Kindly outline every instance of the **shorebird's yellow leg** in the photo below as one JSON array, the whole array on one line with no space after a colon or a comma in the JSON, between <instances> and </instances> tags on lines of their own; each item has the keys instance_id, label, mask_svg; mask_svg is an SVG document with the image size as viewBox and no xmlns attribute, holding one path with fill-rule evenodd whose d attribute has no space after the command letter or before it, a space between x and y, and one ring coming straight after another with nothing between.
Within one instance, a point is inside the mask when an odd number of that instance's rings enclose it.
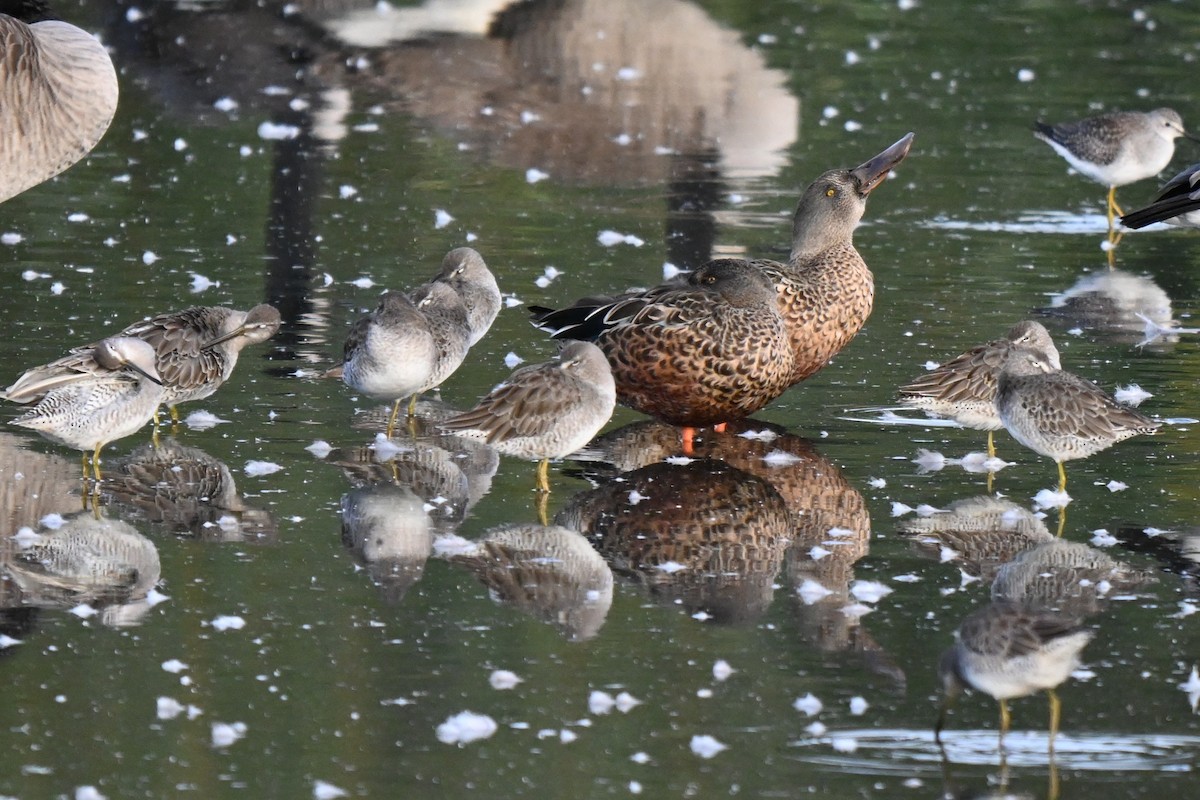
<instances>
[{"instance_id":1,"label":"shorebird's yellow leg","mask_svg":"<svg viewBox=\"0 0 1200 800\"><path fill-rule=\"evenodd\" d=\"M1000 728L999 735L1002 744L1005 735L1009 730L1011 722L1011 717L1008 706L1007 701L1003 699L999 700L1000 716Z\"/></svg>"},{"instance_id":2,"label":"shorebird's yellow leg","mask_svg":"<svg viewBox=\"0 0 1200 800\"><path fill-rule=\"evenodd\" d=\"M1058 490L1060 493L1065 491L1066 484L1067 480L1063 462L1059 461L1057 464L1059 475L1059 483Z\"/></svg>"},{"instance_id":3,"label":"shorebird's yellow leg","mask_svg":"<svg viewBox=\"0 0 1200 800\"><path fill-rule=\"evenodd\" d=\"M987 447L988 458L994 458L996 454L994 442L994 431L988 430Z\"/></svg>"},{"instance_id":4,"label":"shorebird's yellow leg","mask_svg":"<svg viewBox=\"0 0 1200 800\"><path fill-rule=\"evenodd\" d=\"M539 492L549 494L550 489L548 473L549 459L542 459L539 463L537 470L537 488Z\"/></svg>"},{"instance_id":5,"label":"shorebird's yellow leg","mask_svg":"<svg viewBox=\"0 0 1200 800\"><path fill-rule=\"evenodd\" d=\"M1055 738L1057 734L1059 727L1061 715L1061 702L1054 689L1048 689L1049 707L1049 753L1053 755Z\"/></svg>"},{"instance_id":6,"label":"shorebird's yellow leg","mask_svg":"<svg viewBox=\"0 0 1200 800\"><path fill-rule=\"evenodd\" d=\"M387 438L391 438L393 434L396 421L397 421L401 402L401 398L398 398L394 403L393 408L388 421L385 434Z\"/></svg>"},{"instance_id":7,"label":"shorebird's yellow leg","mask_svg":"<svg viewBox=\"0 0 1200 800\"><path fill-rule=\"evenodd\" d=\"M176 405L169 405L169 411L170 415L173 425L178 425L180 421L180 417L178 409Z\"/></svg>"},{"instance_id":8,"label":"shorebird's yellow leg","mask_svg":"<svg viewBox=\"0 0 1200 800\"><path fill-rule=\"evenodd\" d=\"M103 444L97 444L94 451L92 464L94 476L97 483L101 482L100 452Z\"/></svg>"}]
</instances>

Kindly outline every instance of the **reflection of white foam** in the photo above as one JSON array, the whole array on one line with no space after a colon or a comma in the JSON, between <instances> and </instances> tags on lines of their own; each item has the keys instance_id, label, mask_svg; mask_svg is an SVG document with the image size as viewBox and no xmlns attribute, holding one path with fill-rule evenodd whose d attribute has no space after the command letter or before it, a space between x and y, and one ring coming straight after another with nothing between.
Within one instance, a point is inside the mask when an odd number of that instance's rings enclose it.
<instances>
[{"instance_id":1,"label":"reflection of white foam","mask_svg":"<svg viewBox=\"0 0 1200 800\"><path fill-rule=\"evenodd\" d=\"M1028 234L1107 234L1108 226L1106 216L1099 214L1075 214L1057 211L1039 211L1023 214L1013 221L974 221L954 220L940 217L923 223L927 227L945 230L963 230Z\"/></svg>"},{"instance_id":2,"label":"reflection of white foam","mask_svg":"<svg viewBox=\"0 0 1200 800\"><path fill-rule=\"evenodd\" d=\"M839 730L839 736L853 738L858 745L854 753L837 753L829 737L816 737L794 741L790 744L805 751L801 758L806 762L857 774L906 776L923 771L941 769L942 757L931 731L903 729ZM1190 764L1194 753L1200 745L1200 737L1184 735L1132 734L1059 734L1054 741L1054 758L1061 769L1085 770L1090 772L1157 771ZM950 730L942 734L949 762L956 764L998 765L997 731L993 730ZM1045 732L1012 731L1003 738L1009 766L1046 765L1048 756L1048 738Z\"/></svg>"}]
</instances>

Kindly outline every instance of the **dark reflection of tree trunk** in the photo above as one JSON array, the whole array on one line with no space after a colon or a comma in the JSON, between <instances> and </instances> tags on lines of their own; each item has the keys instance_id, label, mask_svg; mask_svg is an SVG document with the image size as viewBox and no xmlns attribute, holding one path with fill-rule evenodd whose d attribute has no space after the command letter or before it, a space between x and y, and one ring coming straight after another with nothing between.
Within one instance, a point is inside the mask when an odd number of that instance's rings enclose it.
<instances>
[{"instance_id":1,"label":"dark reflection of tree trunk","mask_svg":"<svg viewBox=\"0 0 1200 800\"><path fill-rule=\"evenodd\" d=\"M310 339L305 329L314 309L310 295L315 257L313 225L323 162L321 143L313 134L311 116L305 111L277 122L297 126L301 133L294 138L275 142L271 176L271 192L266 231L265 300L281 312L282 327L274 339L276 359L294 360L299 345Z\"/></svg>"},{"instance_id":2,"label":"dark reflection of tree trunk","mask_svg":"<svg viewBox=\"0 0 1200 800\"><path fill-rule=\"evenodd\" d=\"M718 166L719 153L714 148L688 153L681 153L671 156L667 190L666 244L668 261L680 269L696 269L711 258L716 236L716 226L712 211L720 205L724 188Z\"/></svg>"}]
</instances>

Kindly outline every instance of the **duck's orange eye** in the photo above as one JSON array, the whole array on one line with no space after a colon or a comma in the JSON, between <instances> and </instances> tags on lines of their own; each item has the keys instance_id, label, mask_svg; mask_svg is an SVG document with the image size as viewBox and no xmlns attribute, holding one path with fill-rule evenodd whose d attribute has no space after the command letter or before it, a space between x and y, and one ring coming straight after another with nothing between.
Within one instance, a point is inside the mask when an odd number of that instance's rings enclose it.
<instances>
[{"instance_id":1,"label":"duck's orange eye","mask_svg":"<svg viewBox=\"0 0 1200 800\"><path fill-rule=\"evenodd\" d=\"M825 193L827 197L832 197L836 195L837 191L834 187L827 188Z\"/></svg>"}]
</instances>

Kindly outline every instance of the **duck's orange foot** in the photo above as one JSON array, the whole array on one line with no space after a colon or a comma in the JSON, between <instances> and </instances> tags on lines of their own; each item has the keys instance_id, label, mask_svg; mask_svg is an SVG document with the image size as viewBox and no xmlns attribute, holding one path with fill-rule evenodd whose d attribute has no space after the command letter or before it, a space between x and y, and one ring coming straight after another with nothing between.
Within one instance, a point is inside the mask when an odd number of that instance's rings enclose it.
<instances>
[{"instance_id":1,"label":"duck's orange foot","mask_svg":"<svg viewBox=\"0 0 1200 800\"><path fill-rule=\"evenodd\" d=\"M727 423L720 423L713 426L714 432L720 433L724 433L727 427Z\"/></svg>"},{"instance_id":2,"label":"duck's orange foot","mask_svg":"<svg viewBox=\"0 0 1200 800\"><path fill-rule=\"evenodd\" d=\"M693 427L683 427L681 431L682 443L682 454L689 457L694 456L694 440L696 429Z\"/></svg>"}]
</instances>

